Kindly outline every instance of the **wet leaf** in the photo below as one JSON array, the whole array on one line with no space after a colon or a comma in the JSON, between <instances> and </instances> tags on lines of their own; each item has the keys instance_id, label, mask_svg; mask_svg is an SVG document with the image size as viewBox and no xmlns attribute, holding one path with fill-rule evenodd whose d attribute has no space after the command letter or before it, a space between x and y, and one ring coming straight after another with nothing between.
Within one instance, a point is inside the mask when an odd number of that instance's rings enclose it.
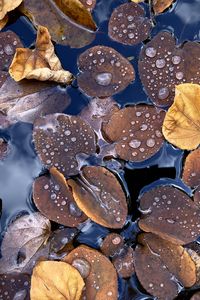
<instances>
[{"instance_id":1,"label":"wet leaf","mask_svg":"<svg viewBox=\"0 0 200 300\"><path fill-rule=\"evenodd\" d=\"M139 222L139 227L143 230L147 232L151 232L156 234L163 238L168 240L176 244L186 244L197 239L200 234L200 210L190 198L183 192L177 189L172 186L161 186L152 189L141 196L140 201L140 209L142 213L142 217Z\"/></svg>"},{"instance_id":2,"label":"wet leaf","mask_svg":"<svg viewBox=\"0 0 200 300\"><path fill-rule=\"evenodd\" d=\"M50 169L50 175L45 175L40 177L36 179L33 185L33 199L36 206L41 213L51 220L63 225L72 227L76 227L80 223L86 220L87 218L77 206L70 191L67 186L65 177L54 167Z\"/></svg>"},{"instance_id":3,"label":"wet leaf","mask_svg":"<svg viewBox=\"0 0 200 300\"><path fill-rule=\"evenodd\" d=\"M124 247L124 248L117 256L113 258L112 262L116 269L119 276L123 278L127 278L131 276L135 273L134 262L134 250L130 247Z\"/></svg>"},{"instance_id":4,"label":"wet leaf","mask_svg":"<svg viewBox=\"0 0 200 300\"><path fill-rule=\"evenodd\" d=\"M197 148L200 143L200 104L199 100L200 96L200 85L194 84L182 84L177 86L176 87L176 93L173 105L169 109L165 117L162 129L164 135L167 140L174 145L184 150L191 150Z\"/></svg>"},{"instance_id":5,"label":"wet leaf","mask_svg":"<svg viewBox=\"0 0 200 300\"><path fill-rule=\"evenodd\" d=\"M140 54L139 61L139 74L143 85L147 94L155 104L161 107L171 105L174 99L175 85L187 82L188 83L200 83L199 75L200 63L199 57L200 49L200 44L193 42L187 42L181 47L176 46L175 39L170 33L164 31L159 33L148 43L144 46Z\"/></svg>"},{"instance_id":6,"label":"wet leaf","mask_svg":"<svg viewBox=\"0 0 200 300\"><path fill-rule=\"evenodd\" d=\"M0 21L0 30L2 30L4 28L8 21L8 17L6 14L5 17L1 20Z\"/></svg>"},{"instance_id":7,"label":"wet leaf","mask_svg":"<svg viewBox=\"0 0 200 300\"><path fill-rule=\"evenodd\" d=\"M11 299L14 300L30 300L29 292L30 286L30 276L26 274L20 273L21 274L15 273L11 273L13 274L6 274L0 275L0 299L3 300Z\"/></svg>"},{"instance_id":8,"label":"wet leaf","mask_svg":"<svg viewBox=\"0 0 200 300\"><path fill-rule=\"evenodd\" d=\"M60 87L53 83L47 82L40 82L29 80L24 80L19 82L15 82L9 75L3 84L0 89L0 111L4 113L6 121L10 124L20 121L31 123L35 122L35 119L41 116L57 112L63 112L67 108L71 101L67 94L66 89Z\"/></svg>"},{"instance_id":9,"label":"wet leaf","mask_svg":"<svg viewBox=\"0 0 200 300\"><path fill-rule=\"evenodd\" d=\"M191 187L196 187L200 185L200 149L197 149L193 151L189 153L189 154L186 158L184 165L183 173L182 178L185 183Z\"/></svg>"},{"instance_id":10,"label":"wet leaf","mask_svg":"<svg viewBox=\"0 0 200 300\"><path fill-rule=\"evenodd\" d=\"M127 208L126 197L124 193L120 184L115 176L109 171L103 167L90 166L83 168L81 174L76 178L67 180L67 183L72 190L73 196L79 208L90 218L97 223L106 227L113 228L122 228L126 220L127 214Z\"/></svg>"},{"instance_id":11,"label":"wet leaf","mask_svg":"<svg viewBox=\"0 0 200 300\"><path fill-rule=\"evenodd\" d=\"M171 5L174 0L153 0L152 4L154 12L157 14L161 13Z\"/></svg>"},{"instance_id":12,"label":"wet leaf","mask_svg":"<svg viewBox=\"0 0 200 300\"><path fill-rule=\"evenodd\" d=\"M84 279L86 287L86 289L83 294L83 298L88 300L92 299L99 300L117 300L118 296L118 292L117 275L115 269L110 261L103 255L99 252L86 246L79 246L64 258L64 262L65 261L75 267L80 273Z\"/></svg>"},{"instance_id":13,"label":"wet leaf","mask_svg":"<svg viewBox=\"0 0 200 300\"><path fill-rule=\"evenodd\" d=\"M102 253L107 256L111 256L111 257L118 254L120 252L124 245L124 242L123 237L116 233L111 233L106 236L106 237L103 241L100 248L101 248Z\"/></svg>"},{"instance_id":14,"label":"wet leaf","mask_svg":"<svg viewBox=\"0 0 200 300\"><path fill-rule=\"evenodd\" d=\"M114 49L109 47L103 46L95 46L87 50L79 56L78 65L81 72L78 77L78 84L81 90L82 90L88 95L94 97L105 98L117 93L125 89L135 78L135 73L133 67L130 62Z\"/></svg>"},{"instance_id":15,"label":"wet leaf","mask_svg":"<svg viewBox=\"0 0 200 300\"><path fill-rule=\"evenodd\" d=\"M16 52L9 70L10 75L15 81L19 81L25 78L28 79L36 79L42 81L48 80L66 84L70 84L72 82L73 76L69 71L65 71L62 67L59 59L56 55L54 51L54 47L51 41L51 38L48 31L46 27L39 26L38 28L36 44L35 49L31 50L27 48L17 48Z\"/></svg>"},{"instance_id":16,"label":"wet leaf","mask_svg":"<svg viewBox=\"0 0 200 300\"><path fill-rule=\"evenodd\" d=\"M79 117L62 114L53 114L45 117L38 118L34 123L33 136L35 147L40 159L47 168L50 168L54 166L62 173L67 177L71 175L75 175L79 172L78 165L78 157L82 152L86 155L90 155L96 152L96 146L95 135L91 127Z\"/></svg>"},{"instance_id":17,"label":"wet leaf","mask_svg":"<svg viewBox=\"0 0 200 300\"><path fill-rule=\"evenodd\" d=\"M145 105L137 105L132 107L128 107L120 110L112 115L108 123L103 126L103 134L105 139L110 143L115 143L116 156L122 159L137 162L142 161L149 158L159 151L163 143L163 137L161 132L161 128L165 114L164 111L160 111L155 108L151 106Z\"/></svg>"},{"instance_id":18,"label":"wet leaf","mask_svg":"<svg viewBox=\"0 0 200 300\"><path fill-rule=\"evenodd\" d=\"M39 25L47 27L53 40L58 43L64 45L68 45L74 48L80 48L85 46L89 44L93 41L95 37L95 33L90 31L85 28L81 27L68 17L65 13L69 13L69 6L66 6L66 3L70 4L70 2L74 4L75 0L72 1L68 0L61 1L59 0L44 0L41 2L33 0L24 0L20 8L21 12L27 16L33 23L36 27ZM82 11L87 15L83 25L91 26L92 29L95 29L95 25L91 18L89 12L81 6ZM76 0L76 4L80 6L80 2ZM77 12L75 9L75 13Z\"/></svg>"},{"instance_id":19,"label":"wet leaf","mask_svg":"<svg viewBox=\"0 0 200 300\"><path fill-rule=\"evenodd\" d=\"M139 244L136 246L135 253L135 268L137 276L140 282L147 292L148 292L160 300L166 299L166 294L168 300L172 300L178 295L179 291L179 286L178 282L180 282L183 286L188 287L192 286L196 280L196 271L194 263L188 254L182 246L178 246L168 241L166 241L153 234L141 234L138 239Z\"/></svg>"},{"instance_id":20,"label":"wet leaf","mask_svg":"<svg viewBox=\"0 0 200 300\"><path fill-rule=\"evenodd\" d=\"M114 10L109 21L109 30L108 35L109 33L110 38L120 43L127 45L135 45L147 39L150 33L151 28L151 24L149 19L145 16L145 12L143 8L139 5L135 3L131 2L132 3L126 3L119 6Z\"/></svg>"},{"instance_id":21,"label":"wet leaf","mask_svg":"<svg viewBox=\"0 0 200 300\"><path fill-rule=\"evenodd\" d=\"M8 154L9 150L9 146L7 142L2 138L0 138L0 160L4 159Z\"/></svg>"},{"instance_id":22,"label":"wet leaf","mask_svg":"<svg viewBox=\"0 0 200 300\"><path fill-rule=\"evenodd\" d=\"M9 12L13 10L19 6L23 0L2 0L0 3L0 20L1 20L6 16L7 12Z\"/></svg>"},{"instance_id":23,"label":"wet leaf","mask_svg":"<svg viewBox=\"0 0 200 300\"><path fill-rule=\"evenodd\" d=\"M44 261L38 263L34 269L31 279L31 290L30 294L31 296L31 300L44 300L55 299L66 300L64 299L71 300L79 300L84 286L84 282L78 271L75 268L64 262L50 261Z\"/></svg>"},{"instance_id":24,"label":"wet leaf","mask_svg":"<svg viewBox=\"0 0 200 300\"><path fill-rule=\"evenodd\" d=\"M16 219L14 222L9 225L5 233L2 243L1 247L1 251L2 257L0 261L0 274L13 272L15 271L19 272L25 267L32 257L43 244L48 240L50 233L50 223L48 219L43 216L39 213L34 213L30 215L25 215Z\"/></svg>"},{"instance_id":25,"label":"wet leaf","mask_svg":"<svg viewBox=\"0 0 200 300\"><path fill-rule=\"evenodd\" d=\"M78 231L77 229L73 228L61 228L63 229L59 229L53 232L50 242L50 255L53 255L54 253L58 254L61 252L65 251L66 246L71 242L72 242L75 236L77 235Z\"/></svg>"}]
</instances>

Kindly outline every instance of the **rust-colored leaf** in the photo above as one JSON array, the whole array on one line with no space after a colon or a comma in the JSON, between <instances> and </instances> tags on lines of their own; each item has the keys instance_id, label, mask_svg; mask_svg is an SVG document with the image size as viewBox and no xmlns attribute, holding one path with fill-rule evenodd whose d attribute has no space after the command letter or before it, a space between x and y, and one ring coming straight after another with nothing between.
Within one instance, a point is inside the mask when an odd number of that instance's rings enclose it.
<instances>
[{"instance_id":1,"label":"rust-colored leaf","mask_svg":"<svg viewBox=\"0 0 200 300\"><path fill-rule=\"evenodd\" d=\"M103 167L89 166L91 167L84 167L80 175L76 178L67 180L67 184L71 187L73 196L79 208L90 218L97 223L106 227L113 228L122 228L126 220L127 214L127 208L126 197L124 192L120 184L115 176L109 171Z\"/></svg>"},{"instance_id":2,"label":"rust-colored leaf","mask_svg":"<svg viewBox=\"0 0 200 300\"><path fill-rule=\"evenodd\" d=\"M63 225L71 227L76 227L80 223L87 219L87 218L77 206L74 200L72 195L67 186L65 177L54 167L50 169L50 175L45 175L40 177L36 179L33 185L33 199L36 206L41 213L51 220Z\"/></svg>"},{"instance_id":3,"label":"rust-colored leaf","mask_svg":"<svg viewBox=\"0 0 200 300\"><path fill-rule=\"evenodd\" d=\"M124 247L122 251L117 255L113 258L112 262L116 269L119 276L123 278L127 278L131 276L135 273L134 260L134 252L133 248L129 247Z\"/></svg>"},{"instance_id":4,"label":"rust-colored leaf","mask_svg":"<svg viewBox=\"0 0 200 300\"><path fill-rule=\"evenodd\" d=\"M190 153L189 154L186 158L184 165L183 173L182 178L185 183L191 187L196 187L200 185L200 149L196 149Z\"/></svg>"},{"instance_id":5,"label":"rust-colored leaf","mask_svg":"<svg viewBox=\"0 0 200 300\"><path fill-rule=\"evenodd\" d=\"M83 294L83 299L85 295L87 300L93 299L98 300L117 300L118 296L118 292L117 275L114 267L110 261L103 255L99 252L86 246L79 246L66 256L63 260L75 267L80 273L84 279L86 287L86 289Z\"/></svg>"},{"instance_id":6,"label":"rust-colored leaf","mask_svg":"<svg viewBox=\"0 0 200 300\"><path fill-rule=\"evenodd\" d=\"M6 14L4 18L0 20L0 30L2 30L4 28L8 21L8 14L7 16Z\"/></svg>"},{"instance_id":7,"label":"rust-colored leaf","mask_svg":"<svg viewBox=\"0 0 200 300\"><path fill-rule=\"evenodd\" d=\"M137 105L132 107L128 107L118 111L113 114L108 122L103 127L103 134L106 140L110 143L115 143L116 156L122 159L127 160L138 162L149 158L159 151L163 143L163 137L161 132L161 128L165 114L164 111L160 111L152 106L144 105Z\"/></svg>"},{"instance_id":8,"label":"rust-colored leaf","mask_svg":"<svg viewBox=\"0 0 200 300\"><path fill-rule=\"evenodd\" d=\"M135 73L133 67L130 62L114 49L109 47L103 46L96 46L87 50L79 56L78 65L81 72L78 77L78 84L81 90L82 90L88 95L94 97L105 98L117 93L121 91L127 87L135 78Z\"/></svg>"},{"instance_id":9,"label":"rust-colored leaf","mask_svg":"<svg viewBox=\"0 0 200 300\"><path fill-rule=\"evenodd\" d=\"M151 294L156 297L160 300L166 299L167 294L167 299L172 300L178 295L179 291L179 282L186 287L191 287L195 283L196 279L196 269L194 263L187 252L182 246L178 246L168 241L162 239L155 235L151 234L141 234L138 239L139 244L136 246L135 253L135 267L136 273L140 282L145 289Z\"/></svg>"},{"instance_id":10,"label":"rust-colored leaf","mask_svg":"<svg viewBox=\"0 0 200 300\"><path fill-rule=\"evenodd\" d=\"M78 155L83 154L90 155L96 152L96 146L95 135L91 127L79 117L62 114L53 114L45 117L38 118L34 123L33 136L35 147L40 159L47 168L55 167L62 173L67 177L71 175L75 175L79 172L78 165Z\"/></svg>"},{"instance_id":11,"label":"rust-colored leaf","mask_svg":"<svg viewBox=\"0 0 200 300\"><path fill-rule=\"evenodd\" d=\"M33 270L33 273L31 279L31 289L30 293L31 297L31 300L47 300L51 299L70 300L80 300L82 292L84 286L84 282L78 271L73 267L65 262L49 261L42 261L44 262L39 262Z\"/></svg>"},{"instance_id":12,"label":"rust-colored leaf","mask_svg":"<svg viewBox=\"0 0 200 300\"><path fill-rule=\"evenodd\" d=\"M183 192L171 186L160 186L150 190L142 195L140 199L140 209L142 213L142 217L139 222L139 227L143 230L147 232L151 232L156 234L163 238L168 240L173 243L183 245L188 243L197 239L200 234L200 211L196 204Z\"/></svg>"},{"instance_id":13,"label":"rust-colored leaf","mask_svg":"<svg viewBox=\"0 0 200 300\"><path fill-rule=\"evenodd\" d=\"M200 143L200 100L199 102L200 94L200 85L196 84L183 84L176 86L176 93L173 105L171 106L166 114L163 124L162 130L165 138L171 143L176 146L184 150L192 150L198 147Z\"/></svg>"},{"instance_id":14,"label":"rust-colored leaf","mask_svg":"<svg viewBox=\"0 0 200 300\"><path fill-rule=\"evenodd\" d=\"M2 0L0 3L0 20L1 20L6 16L7 12L9 12L13 10L20 5L23 0Z\"/></svg>"},{"instance_id":15,"label":"rust-colored leaf","mask_svg":"<svg viewBox=\"0 0 200 300\"><path fill-rule=\"evenodd\" d=\"M157 14L161 13L171 5L174 0L153 0L152 4L154 12Z\"/></svg>"},{"instance_id":16,"label":"rust-colored leaf","mask_svg":"<svg viewBox=\"0 0 200 300\"><path fill-rule=\"evenodd\" d=\"M111 233L106 236L106 237L103 241L101 246L101 250L103 254L109 257L110 255L111 257L116 255L120 252L124 245L124 242L123 237L116 233Z\"/></svg>"},{"instance_id":17,"label":"rust-colored leaf","mask_svg":"<svg viewBox=\"0 0 200 300\"><path fill-rule=\"evenodd\" d=\"M143 8L139 5L135 3L131 2L132 3L126 3L119 6L114 10L109 21L109 30L108 35L114 40L120 43L127 45L134 45L139 43L147 39L150 33L151 28L151 24L149 19L145 16L145 12Z\"/></svg>"}]
</instances>

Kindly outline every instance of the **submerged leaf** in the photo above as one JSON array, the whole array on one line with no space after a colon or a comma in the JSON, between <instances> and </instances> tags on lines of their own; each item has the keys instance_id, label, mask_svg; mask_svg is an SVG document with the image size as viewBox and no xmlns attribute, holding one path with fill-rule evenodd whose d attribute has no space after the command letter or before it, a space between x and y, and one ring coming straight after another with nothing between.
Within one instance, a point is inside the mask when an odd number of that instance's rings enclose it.
<instances>
[{"instance_id":1,"label":"submerged leaf","mask_svg":"<svg viewBox=\"0 0 200 300\"><path fill-rule=\"evenodd\" d=\"M34 213L30 215L25 215L16 219L14 222L9 225L4 236L1 247L1 251L2 257L0 261L0 274L7 273L15 272L20 272L28 263L32 257L43 244L48 240L50 233L50 223L48 219L43 216L39 213Z\"/></svg>"},{"instance_id":2,"label":"submerged leaf","mask_svg":"<svg viewBox=\"0 0 200 300\"><path fill-rule=\"evenodd\" d=\"M200 89L200 85L196 84L183 84L176 86L176 93L173 105L171 106L166 114L163 125L163 133L165 137L169 142L178 147L184 150L191 150L197 148L200 143Z\"/></svg>"},{"instance_id":3,"label":"submerged leaf","mask_svg":"<svg viewBox=\"0 0 200 300\"><path fill-rule=\"evenodd\" d=\"M154 12L157 14L161 13L167 8L171 5L174 0L153 0L152 4Z\"/></svg>"},{"instance_id":4,"label":"submerged leaf","mask_svg":"<svg viewBox=\"0 0 200 300\"><path fill-rule=\"evenodd\" d=\"M13 10L20 5L23 0L2 0L0 3L0 20L1 20L6 16L7 12L9 12Z\"/></svg>"},{"instance_id":5,"label":"submerged leaf","mask_svg":"<svg viewBox=\"0 0 200 300\"><path fill-rule=\"evenodd\" d=\"M15 81L19 81L25 78L30 79L35 79L39 80L44 81L48 80L66 84L70 84L74 76L69 72L64 70L61 65L59 58L55 54L53 45L47 28L40 26L38 28L36 44L35 49L31 50L27 48L19 48L17 49L11 65L8 71Z\"/></svg>"},{"instance_id":6,"label":"submerged leaf","mask_svg":"<svg viewBox=\"0 0 200 300\"><path fill-rule=\"evenodd\" d=\"M31 279L31 290L30 294L31 296L31 300L46 300L53 299L58 300L56 299L63 300L79 300L84 286L84 282L78 271L75 268L64 262L50 261L42 261L44 262L39 262L33 270L33 273Z\"/></svg>"}]
</instances>

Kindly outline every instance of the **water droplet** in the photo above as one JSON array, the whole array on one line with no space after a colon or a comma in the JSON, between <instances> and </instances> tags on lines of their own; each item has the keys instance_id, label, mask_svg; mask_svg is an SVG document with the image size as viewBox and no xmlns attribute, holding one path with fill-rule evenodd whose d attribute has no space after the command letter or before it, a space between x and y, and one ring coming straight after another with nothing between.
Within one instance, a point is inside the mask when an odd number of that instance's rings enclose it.
<instances>
[{"instance_id":1,"label":"water droplet","mask_svg":"<svg viewBox=\"0 0 200 300\"><path fill-rule=\"evenodd\" d=\"M63 133L67 136L69 136L71 133L71 131L69 130L67 130Z\"/></svg>"},{"instance_id":2,"label":"water droplet","mask_svg":"<svg viewBox=\"0 0 200 300\"><path fill-rule=\"evenodd\" d=\"M151 57L152 58L156 56L157 50L156 49L152 47L147 47L149 48L146 48L145 52L146 56Z\"/></svg>"},{"instance_id":3,"label":"water droplet","mask_svg":"<svg viewBox=\"0 0 200 300\"><path fill-rule=\"evenodd\" d=\"M175 221L171 219L167 219L167 222L171 224L174 224L175 222Z\"/></svg>"},{"instance_id":4,"label":"water droplet","mask_svg":"<svg viewBox=\"0 0 200 300\"><path fill-rule=\"evenodd\" d=\"M76 204L77 203L70 202L69 207L69 211L72 216L79 217L82 215L82 211L80 210Z\"/></svg>"},{"instance_id":5,"label":"water droplet","mask_svg":"<svg viewBox=\"0 0 200 300\"><path fill-rule=\"evenodd\" d=\"M157 59L156 62L156 66L157 68L161 68L165 67L166 62L165 59Z\"/></svg>"},{"instance_id":6,"label":"water droplet","mask_svg":"<svg viewBox=\"0 0 200 300\"><path fill-rule=\"evenodd\" d=\"M128 35L129 39L133 39L135 37L134 33L129 33Z\"/></svg>"},{"instance_id":7,"label":"water droplet","mask_svg":"<svg viewBox=\"0 0 200 300\"><path fill-rule=\"evenodd\" d=\"M128 21L132 22L134 18L134 17L130 15L127 17Z\"/></svg>"},{"instance_id":8,"label":"water droplet","mask_svg":"<svg viewBox=\"0 0 200 300\"><path fill-rule=\"evenodd\" d=\"M169 95L169 89L166 87L162 87L164 88L159 89L158 93L158 97L161 101L162 100L166 99Z\"/></svg>"},{"instance_id":9,"label":"water droplet","mask_svg":"<svg viewBox=\"0 0 200 300\"><path fill-rule=\"evenodd\" d=\"M49 186L47 183L44 187L45 191L46 190L50 187Z\"/></svg>"},{"instance_id":10,"label":"water droplet","mask_svg":"<svg viewBox=\"0 0 200 300\"><path fill-rule=\"evenodd\" d=\"M6 45L4 48L5 53L8 55L13 55L14 54L14 50L10 45Z\"/></svg>"},{"instance_id":11,"label":"water droplet","mask_svg":"<svg viewBox=\"0 0 200 300\"><path fill-rule=\"evenodd\" d=\"M148 128L147 124L142 124L140 128L141 130L142 131L148 130L146 129Z\"/></svg>"},{"instance_id":12,"label":"water droplet","mask_svg":"<svg viewBox=\"0 0 200 300\"><path fill-rule=\"evenodd\" d=\"M27 293L27 291L25 290L20 290L22 291L18 291L13 298L13 300L22 300L26 299Z\"/></svg>"},{"instance_id":13,"label":"water droplet","mask_svg":"<svg viewBox=\"0 0 200 300\"><path fill-rule=\"evenodd\" d=\"M135 148L139 148L141 144L141 141L140 141L136 139L132 140L131 140L129 144L131 146L129 147Z\"/></svg>"},{"instance_id":14,"label":"water droplet","mask_svg":"<svg viewBox=\"0 0 200 300\"><path fill-rule=\"evenodd\" d=\"M148 139L146 143L148 147L152 147L151 148L155 146L155 140L151 138L149 139Z\"/></svg>"},{"instance_id":15,"label":"water droplet","mask_svg":"<svg viewBox=\"0 0 200 300\"><path fill-rule=\"evenodd\" d=\"M56 194L54 193L52 194L50 195L52 196L50 196L52 200L55 200L56 198Z\"/></svg>"},{"instance_id":16,"label":"water droplet","mask_svg":"<svg viewBox=\"0 0 200 300\"><path fill-rule=\"evenodd\" d=\"M111 82L112 78L112 74L110 73L101 73L97 75L96 75L95 79L98 84L104 86L108 86Z\"/></svg>"},{"instance_id":17,"label":"water droplet","mask_svg":"<svg viewBox=\"0 0 200 300\"><path fill-rule=\"evenodd\" d=\"M184 76L183 73L184 72L178 72L176 73L176 77L178 80L182 80Z\"/></svg>"},{"instance_id":18,"label":"water droplet","mask_svg":"<svg viewBox=\"0 0 200 300\"><path fill-rule=\"evenodd\" d=\"M78 270L83 278L87 278L90 273L91 267L89 263L89 262L82 258L77 258L73 260L72 265L74 267Z\"/></svg>"},{"instance_id":19,"label":"water droplet","mask_svg":"<svg viewBox=\"0 0 200 300\"><path fill-rule=\"evenodd\" d=\"M121 238L119 237L114 237L116 238L112 239L112 243L115 245L116 245L120 244L121 240Z\"/></svg>"},{"instance_id":20,"label":"water droplet","mask_svg":"<svg viewBox=\"0 0 200 300\"><path fill-rule=\"evenodd\" d=\"M181 57L176 55L177 56L173 56L172 59L172 63L175 65L179 64L181 61Z\"/></svg>"}]
</instances>

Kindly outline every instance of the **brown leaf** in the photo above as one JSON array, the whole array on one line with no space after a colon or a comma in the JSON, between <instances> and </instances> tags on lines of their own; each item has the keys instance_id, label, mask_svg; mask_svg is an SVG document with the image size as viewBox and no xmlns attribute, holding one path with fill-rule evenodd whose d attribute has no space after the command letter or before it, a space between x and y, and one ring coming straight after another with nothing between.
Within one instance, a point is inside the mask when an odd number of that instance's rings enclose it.
<instances>
[{"instance_id":1,"label":"brown leaf","mask_svg":"<svg viewBox=\"0 0 200 300\"><path fill-rule=\"evenodd\" d=\"M17 48L14 58L10 67L9 72L11 76L15 81L19 81L25 78L30 79L36 79L42 81L48 80L66 84L70 84L74 76L69 72L63 69L59 60L54 51L54 47L51 41L51 37L50 36L47 28L39 26L37 36L36 45L34 51L27 48Z\"/></svg>"},{"instance_id":2,"label":"brown leaf","mask_svg":"<svg viewBox=\"0 0 200 300\"><path fill-rule=\"evenodd\" d=\"M50 168L54 166L62 173L67 177L71 175L75 175L79 172L78 165L78 157L82 152L86 155L90 155L96 153L96 146L95 135L91 127L79 117L62 114L53 114L45 117L38 118L34 123L33 136L35 147L40 159L47 168Z\"/></svg>"},{"instance_id":3,"label":"brown leaf","mask_svg":"<svg viewBox=\"0 0 200 300\"><path fill-rule=\"evenodd\" d=\"M50 239L50 255L58 254L64 251L65 251L66 247L71 243L78 232L78 230L74 228L60 228L62 229L55 230L52 234L51 238Z\"/></svg>"},{"instance_id":4,"label":"brown leaf","mask_svg":"<svg viewBox=\"0 0 200 300\"><path fill-rule=\"evenodd\" d=\"M166 299L166 294L168 300L173 300L178 294L179 290L179 286L178 282L180 282L183 286L188 287L192 286L196 280L196 270L195 265L185 249L181 246L178 246L170 242L164 240L155 235L151 234L141 234L138 239L139 244L136 246L135 253L135 267L136 273L140 282L147 292L148 292L160 300Z\"/></svg>"},{"instance_id":5,"label":"brown leaf","mask_svg":"<svg viewBox=\"0 0 200 300\"><path fill-rule=\"evenodd\" d=\"M42 245L48 240L50 233L50 223L48 219L43 216L39 213L34 213L30 215L25 215L16 219L14 222L9 225L4 236L1 247L1 251L2 257L0 261L0 274L14 272L19 272L25 267L32 257Z\"/></svg>"},{"instance_id":6,"label":"brown leaf","mask_svg":"<svg viewBox=\"0 0 200 300\"><path fill-rule=\"evenodd\" d=\"M177 189L172 186L160 186L150 190L142 195L140 199L140 209L142 213L142 217L139 222L139 227L143 230L147 232L151 232L156 234L163 238L168 240L176 244L186 244L197 239L200 234L200 210L190 198L183 192Z\"/></svg>"},{"instance_id":7,"label":"brown leaf","mask_svg":"<svg viewBox=\"0 0 200 300\"><path fill-rule=\"evenodd\" d=\"M63 225L71 227L76 227L80 223L86 220L87 218L83 213L77 206L70 191L67 186L65 177L55 168L50 168L50 175L45 175L40 177L36 179L33 185L33 196L34 202L39 211L44 215L51 220Z\"/></svg>"},{"instance_id":8,"label":"brown leaf","mask_svg":"<svg viewBox=\"0 0 200 300\"><path fill-rule=\"evenodd\" d=\"M106 236L106 237L103 241L100 248L101 248L102 253L107 256L111 256L111 257L116 255L120 252L124 245L124 242L123 237L116 233L111 233Z\"/></svg>"},{"instance_id":9,"label":"brown leaf","mask_svg":"<svg viewBox=\"0 0 200 300\"><path fill-rule=\"evenodd\" d=\"M0 20L0 30L2 30L6 25L8 21L8 15L7 16L6 14L4 18Z\"/></svg>"},{"instance_id":10,"label":"brown leaf","mask_svg":"<svg viewBox=\"0 0 200 300\"><path fill-rule=\"evenodd\" d=\"M31 300L47 300L51 299L68 300L79 300L84 286L84 282L78 271L75 268L64 262L50 261L44 261L38 263L34 269L31 279L31 290L30 294L31 296Z\"/></svg>"},{"instance_id":11,"label":"brown leaf","mask_svg":"<svg viewBox=\"0 0 200 300\"><path fill-rule=\"evenodd\" d=\"M162 130L165 138L171 143L176 146L184 150L191 150L197 148L200 143L200 100L199 102L200 94L200 85L196 84L183 84L176 86L176 93L173 105L171 106L166 114L163 124Z\"/></svg>"},{"instance_id":12,"label":"brown leaf","mask_svg":"<svg viewBox=\"0 0 200 300\"><path fill-rule=\"evenodd\" d=\"M164 111L160 111L152 106L144 105L137 105L132 107L128 107L120 110L112 115L108 123L105 123L103 127L103 133L104 137L109 143L113 143L115 146L116 156L122 159L137 162L142 161L149 158L159 151L164 142L163 137L161 132L161 128L165 114Z\"/></svg>"},{"instance_id":13,"label":"brown leaf","mask_svg":"<svg viewBox=\"0 0 200 300\"><path fill-rule=\"evenodd\" d=\"M109 23L109 30L108 35L114 40L120 43L127 45L135 45L147 39L150 33L151 28L151 24L149 19L145 17L145 12L143 8L139 5L135 3L131 2L132 3L126 3L119 6L114 10L110 18Z\"/></svg>"},{"instance_id":14,"label":"brown leaf","mask_svg":"<svg viewBox=\"0 0 200 300\"><path fill-rule=\"evenodd\" d=\"M99 252L86 246L79 246L67 255L64 259L64 261L70 264L76 268L80 273L84 279L86 287L83 296L87 300L95 299L96 300L117 300L118 296L118 292L117 275L115 269L110 261L103 255Z\"/></svg>"},{"instance_id":15,"label":"brown leaf","mask_svg":"<svg viewBox=\"0 0 200 300\"><path fill-rule=\"evenodd\" d=\"M189 154L186 158L183 171L182 178L185 183L191 187L196 187L200 185L200 149L196 149L190 153Z\"/></svg>"},{"instance_id":16,"label":"brown leaf","mask_svg":"<svg viewBox=\"0 0 200 300\"><path fill-rule=\"evenodd\" d=\"M68 45L74 48L80 48L85 46L89 44L93 41L95 37L95 33L90 31L71 20L69 18L65 13L66 3L74 2L75 1L66 0L62 1L58 0L43 0L42 2L33 0L24 0L20 8L21 12L27 16L33 23L36 27L39 25L47 27L53 40L58 43L64 45ZM86 9L82 6L81 8L85 15L87 15L84 20L84 24L90 26L94 29L95 25ZM69 9L67 9L67 10L69 13ZM80 1L76 1L77 3Z\"/></svg>"},{"instance_id":17,"label":"brown leaf","mask_svg":"<svg viewBox=\"0 0 200 300\"><path fill-rule=\"evenodd\" d=\"M127 207L126 198L121 186L116 177L109 171L103 167L90 166L83 168L81 174L76 178L67 180L67 184L71 187L73 196L79 208L90 218L97 223L106 227L113 228L122 228L126 220L127 214Z\"/></svg>"},{"instance_id":18,"label":"brown leaf","mask_svg":"<svg viewBox=\"0 0 200 300\"><path fill-rule=\"evenodd\" d=\"M7 12L9 12L13 10L20 5L23 0L2 0L0 3L0 20L1 20L6 16Z\"/></svg>"},{"instance_id":19,"label":"brown leaf","mask_svg":"<svg viewBox=\"0 0 200 300\"><path fill-rule=\"evenodd\" d=\"M174 0L153 0L152 7L153 5L153 9L156 14L162 13L166 8L170 7L170 6Z\"/></svg>"},{"instance_id":20,"label":"brown leaf","mask_svg":"<svg viewBox=\"0 0 200 300\"><path fill-rule=\"evenodd\" d=\"M124 249L117 255L112 259L112 262L116 269L119 276L123 278L127 278L131 276L135 273L134 260L134 250L130 247L124 247Z\"/></svg>"}]
</instances>

